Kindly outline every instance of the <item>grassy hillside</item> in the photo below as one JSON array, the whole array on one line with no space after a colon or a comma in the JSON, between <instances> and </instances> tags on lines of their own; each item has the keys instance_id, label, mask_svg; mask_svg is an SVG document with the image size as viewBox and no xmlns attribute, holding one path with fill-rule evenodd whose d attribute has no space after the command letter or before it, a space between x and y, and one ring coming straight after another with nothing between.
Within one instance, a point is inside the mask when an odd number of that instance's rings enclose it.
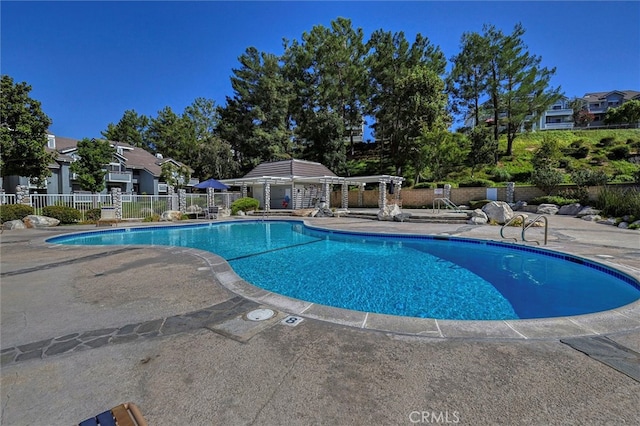
<instances>
[{"instance_id":1,"label":"grassy hillside","mask_svg":"<svg viewBox=\"0 0 640 426\"><path fill-rule=\"evenodd\" d=\"M563 153L560 162L560 168L568 174L575 170L582 169L594 169L604 171L609 177L611 182L632 182L634 174L639 168L636 157L640 156L640 129L625 129L623 130L561 131L548 131L522 134L518 136L513 145L513 155L509 157L502 156L498 164L498 168L503 168L515 177L517 181L522 181L526 174L532 170L531 160L535 152L540 146L545 138L555 140ZM506 151L506 140L500 140L500 152ZM483 170L489 177L493 176L493 168L487 168Z\"/></svg>"},{"instance_id":2,"label":"grassy hillside","mask_svg":"<svg viewBox=\"0 0 640 426\"><path fill-rule=\"evenodd\" d=\"M640 129L622 129L618 130L562 131L543 131L518 135L513 145L513 156L501 155L497 165L488 166L476 171L473 180L483 179L491 181L498 185L502 182L513 181L527 184L532 170L531 159L545 138L555 140L561 149L560 167L566 174L566 183L570 183L570 172L580 169L591 169L604 171L609 177L609 182L633 182L635 173L640 169ZM394 174L393 168L388 165L386 160L380 163L381 154L379 147L374 144L359 144L349 164L351 175ZM471 168L462 166L456 172L450 173L444 181L454 184L472 180ZM506 149L506 138L502 137L499 146L500 152L504 153ZM412 184L412 174L408 173L406 176Z\"/></svg>"}]
</instances>

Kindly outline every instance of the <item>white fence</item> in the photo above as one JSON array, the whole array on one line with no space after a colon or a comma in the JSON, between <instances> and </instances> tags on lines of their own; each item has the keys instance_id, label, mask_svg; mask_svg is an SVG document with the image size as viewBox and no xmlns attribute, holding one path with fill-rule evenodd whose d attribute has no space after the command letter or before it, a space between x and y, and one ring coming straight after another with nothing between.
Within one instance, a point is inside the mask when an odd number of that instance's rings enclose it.
<instances>
[{"instance_id":1,"label":"white fence","mask_svg":"<svg viewBox=\"0 0 640 426\"><path fill-rule=\"evenodd\" d=\"M62 206L74 208L81 212L83 221L86 220L86 215L88 211L106 206L113 206L111 194L84 194L29 194L29 204L34 208L34 214L42 215L44 207L51 206ZM160 215L170 207L178 210L178 195L138 195L122 194L122 219L142 219L155 215ZM187 193L186 198L186 213L194 212L207 207L207 194L195 194ZM241 197L241 193L215 193L214 198L214 205L221 206L230 206L232 202ZM13 194L0 194L1 204L16 204L16 196Z\"/></svg>"}]
</instances>

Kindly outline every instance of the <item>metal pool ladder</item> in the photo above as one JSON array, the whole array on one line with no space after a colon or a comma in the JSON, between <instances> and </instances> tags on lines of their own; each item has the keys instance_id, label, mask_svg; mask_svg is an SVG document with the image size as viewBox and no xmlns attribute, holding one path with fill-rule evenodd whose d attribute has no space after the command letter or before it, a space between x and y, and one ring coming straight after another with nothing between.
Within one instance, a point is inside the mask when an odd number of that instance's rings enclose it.
<instances>
[{"instance_id":1,"label":"metal pool ladder","mask_svg":"<svg viewBox=\"0 0 640 426\"><path fill-rule=\"evenodd\" d=\"M460 208L448 198L435 198L433 201L433 207L432 212L435 213L437 209L437 213L440 213L441 205L444 204L444 208L447 209L451 209L455 211L456 212L461 212Z\"/></svg>"},{"instance_id":2,"label":"metal pool ladder","mask_svg":"<svg viewBox=\"0 0 640 426\"><path fill-rule=\"evenodd\" d=\"M505 237L503 232L506 227L520 217L522 219L522 223L521 240L524 242L533 242L539 245L541 243L537 240L526 240L525 235L526 231L536 223L540 219L544 219L544 245L548 244L547 243L548 237L548 218L544 215L539 215L532 220L527 226L526 221L526 217L522 214L518 214L512 218L503 225L500 230L500 234L503 239L512 239L517 243L518 239L513 237L509 238Z\"/></svg>"}]
</instances>

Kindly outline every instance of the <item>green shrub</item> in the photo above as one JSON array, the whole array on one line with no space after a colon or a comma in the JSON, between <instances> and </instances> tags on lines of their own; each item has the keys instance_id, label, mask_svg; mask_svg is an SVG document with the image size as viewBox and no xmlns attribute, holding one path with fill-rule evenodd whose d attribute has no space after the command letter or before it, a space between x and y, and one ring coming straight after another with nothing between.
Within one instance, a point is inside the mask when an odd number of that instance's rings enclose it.
<instances>
[{"instance_id":1,"label":"green shrub","mask_svg":"<svg viewBox=\"0 0 640 426\"><path fill-rule=\"evenodd\" d=\"M495 168L494 168L491 174L492 179L497 182L509 182L512 180L512 176L509 172L509 171L502 167L497 167Z\"/></svg>"},{"instance_id":2,"label":"green shrub","mask_svg":"<svg viewBox=\"0 0 640 426\"><path fill-rule=\"evenodd\" d=\"M415 189L426 188L431 188L431 183L427 182L421 182L416 184L412 187Z\"/></svg>"},{"instance_id":3,"label":"green shrub","mask_svg":"<svg viewBox=\"0 0 640 426\"><path fill-rule=\"evenodd\" d=\"M602 171L598 170L586 169L580 169L571 173L571 179L576 185L581 187L590 186L599 186L604 185L608 182L608 177L606 173Z\"/></svg>"},{"instance_id":4,"label":"green shrub","mask_svg":"<svg viewBox=\"0 0 640 426\"><path fill-rule=\"evenodd\" d=\"M597 145L601 147L607 147L612 146L615 140L615 137L605 137L604 139L603 137Z\"/></svg>"},{"instance_id":5,"label":"green shrub","mask_svg":"<svg viewBox=\"0 0 640 426\"><path fill-rule=\"evenodd\" d=\"M625 145L617 145L609 150L607 154L607 158L611 160L622 160L628 157L630 152L629 146Z\"/></svg>"},{"instance_id":6,"label":"green shrub","mask_svg":"<svg viewBox=\"0 0 640 426\"><path fill-rule=\"evenodd\" d=\"M559 191L558 197L559 196L569 201L577 200L581 204L585 205L589 204L589 193L587 187L581 186L581 187L566 189ZM572 204L571 202L566 204Z\"/></svg>"},{"instance_id":7,"label":"green shrub","mask_svg":"<svg viewBox=\"0 0 640 426\"><path fill-rule=\"evenodd\" d=\"M59 220L61 224L70 224L78 222L82 220L82 215L80 211L71 207L61 206L47 206L42 209L42 214L45 216L54 218Z\"/></svg>"},{"instance_id":8,"label":"green shrub","mask_svg":"<svg viewBox=\"0 0 640 426\"><path fill-rule=\"evenodd\" d=\"M256 210L259 208L259 200L249 197L243 197L245 198L240 198L234 201L231 205L231 214L236 215L238 211L246 212Z\"/></svg>"},{"instance_id":9,"label":"green shrub","mask_svg":"<svg viewBox=\"0 0 640 426\"><path fill-rule=\"evenodd\" d=\"M554 168L550 167L541 167L533 171L531 176L531 180L533 184L544 192L549 195L564 181L564 177L563 173Z\"/></svg>"},{"instance_id":10,"label":"green shrub","mask_svg":"<svg viewBox=\"0 0 640 426\"><path fill-rule=\"evenodd\" d=\"M458 183L459 188L460 187L492 187L496 185L493 181L484 179L470 179Z\"/></svg>"},{"instance_id":11,"label":"green shrub","mask_svg":"<svg viewBox=\"0 0 640 426\"><path fill-rule=\"evenodd\" d=\"M159 222L161 217L159 214L154 214L156 213L152 214L152 215L144 217L145 218L141 221L144 222Z\"/></svg>"},{"instance_id":12,"label":"green shrub","mask_svg":"<svg viewBox=\"0 0 640 426\"><path fill-rule=\"evenodd\" d=\"M598 197L598 201L597 205L605 215L613 217L621 217L627 215L632 215L636 217L640 217L640 189L636 187L626 188L618 188L606 186L600 190Z\"/></svg>"},{"instance_id":13,"label":"green shrub","mask_svg":"<svg viewBox=\"0 0 640 426\"><path fill-rule=\"evenodd\" d=\"M485 205L491 202L491 200L485 199L481 200L473 200L469 202L469 204L470 208L474 210L477 209L481 208Z\"/></svg>"},{"instance_id":14,"label":"green shrub","mask_svg":"<svg viewBox=\"0 0 640 426\"><path fill-rule=\"evenodd\" d=\"M0 223L2 223L13 220L21 220L26 216L34 214L33 207L25 204L9 204L5 205L0 205Z\"/></svg>"},{"instance_id":15,"label":"green shrub","mask_svg":"<svg viewBox=\"0 0 640 426\"><path fill-rule=\"evenodd\" d=\"M93 209L87 210L84 215L84 217L86 222L97 222L101 217L101 209L99 208L95 208Z\"/></svg>"},{"instance_id":16,"label":"green shrub","mask_svg":"<svg viewBox=\"0 0 640 426\"><path fill-rule=\"evenodd\" d=\"M549 204L553 204L561 206L572 204L580 202L578 199L565 198L561 196L557 195L558 196L544 196L533 198L527 203L532 205Z\"/></svg>"},{"instance_id":17,"label":"green shrub","mask_svg":"<svg viewBox=\"0 0 640 426\"><path fill-rule=\"evenodd\" d=\"M600 155L596 155L592 156L589 162L591 165L600 166L604 165L604 164L606 161L607 157L603 155L599 154Z\"/></svg>"},{"instance_id":18,"label":"green shrub","mask_svg":"<svg viewBox=\"0 0 640 426\"><path fill-rule=\"evenodd\" d=\"M566 155L578 159L586 158L590 152L590 148L585 144L584 140L580 139L571 143L568 147L562 149L562 152Z\"/></svg>"},{"instance_id":19,"label":"green shrub","mask_svg":"<svg viewBox=\"0 0 640 426\"><path fill-rule=\"evenodd\" d=\"M619 174L621 175L617 175L612 179L611 183L634 183L635 181L635 177L631 175Z\"/></svg>"}]
</instances>

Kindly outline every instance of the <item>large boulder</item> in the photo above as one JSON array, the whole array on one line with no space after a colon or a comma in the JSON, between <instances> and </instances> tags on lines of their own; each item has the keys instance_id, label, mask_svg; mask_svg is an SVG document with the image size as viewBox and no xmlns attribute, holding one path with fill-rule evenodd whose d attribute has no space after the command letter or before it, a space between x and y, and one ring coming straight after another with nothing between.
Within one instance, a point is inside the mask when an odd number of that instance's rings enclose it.
<instances>
[{"instance_id":1,"label":"large boulder","mask_svg":"<svg viewBox=\"0 0 640 426\"><path fill-rule=\"evenodd\" d=\"M558 206L554 204L540 204L536 210L536 214L540 214L553 215L557 214L559 210Z\"/></svg>"},{"instance_id":2,"label":"large boulder","mask_svg":"<svg viewBox=\"0 0 640 426\"><path fill-rule=\"evenodd\" d=\"M582 216L580 218L586 221L596 222L601 220L602 219L600 215L594 214L590 214Z\"/></svg>"},{"instance_id":3,"label":"large boulder","mask_svg":"<svg viewBox=\"0 0 640 426\"><path fill-rule=\"evenodd\" d=\"M582 204L577 203L573 203L575 204L570 204L562 206L560 208L558 212L559 215L563 215L576 216L583 208Z\"/></svg>"},{"instance_id":4,"label":"large boulder","mask_svg":"<svg viewBox=\"0 0 640 426\"><path fill-rule=\"evenodd\" d=\"M514 213L510 206L505 202L499 201L493 201L483 206L482 210L487 216L489 221L498 223L499 224L503 224L510 220L514 215Z\"/></svg>"},{"instance_id":5,"label":"large boulder","mask_svg":"<svg viewBox=\"0 0 640 426\"><path fill-rule=\"evenodd\" d=\"M391 205L387 205L383 208L379 210L378 215L377 213L378 220L385 221L389 221L393 220L393 217L402 213L401 210L397 204L393 204Z\"/></svg>"},{"instance_id":6,"label":"large boulder","mask_svg":"<svg viewBox=\"0 0 640 426\"><path fill-rule=\"evenodd\" d=\"M2 226L3 229L7 230L22 229L26 229L25 223L20 220L12 220L3 223Z\"/></svg>"},{"instance_id":7,"label":"large boulder","mask_svg":"<svg viewBox=\"0 0 640 426\"><path fill-rule=\"evenodd\" d=\"M512 206L512 210L516 211L520 211L521 210L528 205L526 201L518 201Z\"/></svg>"},{"instance_id":8,"label":"large boulder","mask_svg":"<svg viewBox=\"0 0 640 426\"><path fill-rule=\"evenodd\" d=\"M313 217L333 217L334 215L331 209L330 209L326 207L318 207L312 214Z\"/></svg>"},{"instance_id":9,"label":"large boulder","mask_svg":"<svg viewBox=\"0 0 640 426\"><path fill-rule=\"evenodd\" d=\"M37 215L29 215L23 218L24 225L28 228L39 228L54 227L59 225L60 221L57 219L49 217Z\"/></svg>"},{"instance_id":10,"label":"large boulder","mask_svg":"<svg viewBox=\"0 0 640 426\"><path fill-rule=\"evenodd\" d=\"M579 211L576 216L581 218L585 216L592 216L599 215L600 211L591 207L585 207Z\"/></svg>"},{"instance_id":11,"label":"large boulder","mask_svg":"<svg viewBox=\"0 0 640 426\"><path fill-rule=\"evenodd\" d=\"M164 211L161 216L160 221L177 221L181 220L183 214L179 211L169 210L168 211Z\"/></svg>"},{"instance_id":12,"label":"large boulder","mask_svg":"<svg viewBox=\"0 0 640 426\"><path fill-rule=\"evenodd\" d=\"M398 222L402 222L409 221L412 216L412 214L407 212L403 212L393 216L393 221Z\"/></svg>"},{"instance_id":13,"label":"large boulder","mask_svg":"<svg viewBox=\"0 0 640 426\"><path fill-rule=\"evenodd\" d=\"M483 225L488 223L488 218L486 214L480 209L475 209L471 214L471 216L469 220L468 219L468 224L481 225Z\"/></svg>"}]
</instances>

